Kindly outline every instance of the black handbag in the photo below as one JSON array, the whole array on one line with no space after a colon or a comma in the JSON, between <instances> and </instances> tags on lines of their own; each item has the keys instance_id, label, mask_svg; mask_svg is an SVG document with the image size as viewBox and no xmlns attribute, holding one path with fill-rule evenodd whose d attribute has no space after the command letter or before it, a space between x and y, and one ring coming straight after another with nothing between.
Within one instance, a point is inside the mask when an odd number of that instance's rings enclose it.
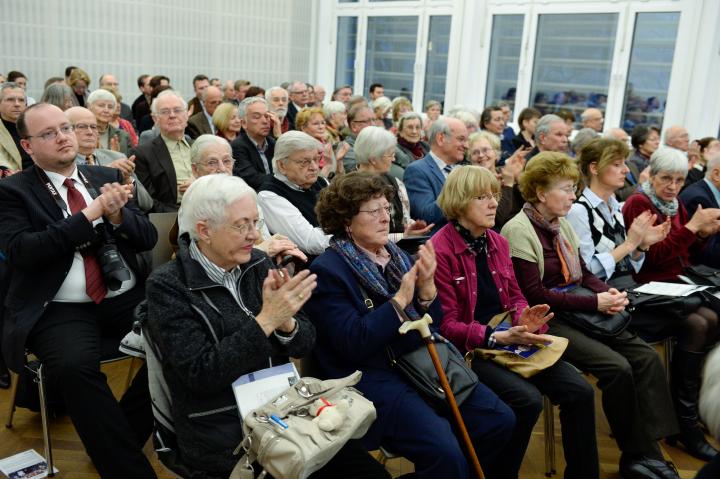
<instances>
[{"instance_id":1,"label":"black handbag","mask_svg":"<svg viewBox=\"0 0 720 479\"><path fill-rule=\"evenodd\" d=\"M696 284L709 286L720 287L720 273L717 269L702 265L691 265L684 268L684 274Z\"/></svg>"},{"instance_id":2,"label":"black handbag","mask_svg":"<svg viewBox=\"0 0 720 479\"><path fill-rule=\"evenodd\" d=\"M614 277L606 282L611 286L622 291L626 291L629 304L626 310L631 313L635 311L651 313L663 316L684 317L698 309L704 301L702 295L691 295L683 297L676 297L663 295L640 293L633 290L639 286L630 275L623 275L618 277Z\"/></svg>"},{"instance_id":3,"label":"black handbag","mask_svg":"<svg viewBox=\"0 0 720 479\"><path fill-rule=\"evenodd\" d=\"M415 350L402 354L396 354L390 346L386 347L386 353L391 366L397 369L433 407L440 409L449 408L448 403L438 375L426 346L422 345ZM474 390L479 381L478 377L466 363L461 353L449 341L438 334L433 333L432 338L449 384L458 405L461 405ZM370 311L374 311L374 304L363 287L359 285L365 304ZM396 309L404 320L409 320L404 311Z\"/></svg>"},{"instance_id":4,"label":"black handbag","mask_svg":"<svg viewBox=\"0 0 720 479\"><path fill-rule=\"evenodd\" d=\"M627 310L611 315L598 311L579 311L564 311L556 312L556 317L571 326L585 333L586 335L600 340L614 338L623 332L628 327L631 317ZM589 289L581 286L578 286L573 289L566 292L578 295L587 296L593 296L597 294Z\"/></svg>"}]
</instances>

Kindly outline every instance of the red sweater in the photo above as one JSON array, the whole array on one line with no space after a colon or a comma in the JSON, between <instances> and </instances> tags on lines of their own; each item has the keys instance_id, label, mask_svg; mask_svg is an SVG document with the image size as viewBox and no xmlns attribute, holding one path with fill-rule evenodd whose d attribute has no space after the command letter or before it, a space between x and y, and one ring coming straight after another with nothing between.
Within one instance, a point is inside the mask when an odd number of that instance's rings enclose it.
<instances>
[{"instance_id":1,"label":"red sweater","mask_svg":"<svg viewBox=\"0 0 720 479\"><path fill-rule=\"evenodd\" d=\"M678 274L682 274L684 265L691 265L690 255L702 249L704 241L698 239L696 235L684 226L689 220L687 211L680 201L677 214L671 218L671 227L670 232L664 240L651 246L649 251L645 255L645 260L639 273L634 274L635 280L639 283L645 283L651 281L663 281L676 282ZM629 197L624 204L622 211L626 227L630 226L635 218L643 212L648 210L657 215L656 225L664 222L666 218L652 203L646 195L640 192L636 192Z\"/></svg>"}]
</instances>

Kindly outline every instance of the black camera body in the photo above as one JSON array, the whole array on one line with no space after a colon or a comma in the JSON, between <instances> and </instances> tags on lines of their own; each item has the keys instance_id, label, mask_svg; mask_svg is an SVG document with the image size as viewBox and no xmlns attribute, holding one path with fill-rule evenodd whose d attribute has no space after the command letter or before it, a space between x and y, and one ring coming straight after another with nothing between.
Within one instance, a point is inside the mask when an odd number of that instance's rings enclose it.
<instances>
[{"instance_id":1,"label":"black camera body","mask_svg":"<svg viewBox=\"0 0 720 479\"><path fill-rule=\"evenodd\" d=\"M106 286L109 291L116 291L120 289L123 283L131 278L131 272L125 261L120 253L115 240L108 230L109 226L104 222L97 225L95 228L98 234L101 244L96 253L96 257L100 265L102 276Z\"/></svg>"}]
</instances>

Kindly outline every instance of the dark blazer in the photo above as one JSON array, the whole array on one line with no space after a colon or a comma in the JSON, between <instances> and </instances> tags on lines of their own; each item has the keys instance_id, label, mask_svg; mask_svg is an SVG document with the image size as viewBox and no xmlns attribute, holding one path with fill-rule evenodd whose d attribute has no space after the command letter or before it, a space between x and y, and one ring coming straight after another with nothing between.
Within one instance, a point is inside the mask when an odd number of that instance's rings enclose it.
<instances>
[{"instance_id":1,"label":"dark blazer","mask_svg":"<svg viewBox=\"0 0 720 479\"><path fill-rule=\"evenodd\" d=\"M135 173L153 199L153 212L174 212L178 210L177 197L177 178L174 166L169 152L161 135L159 135L149 143L139 145L132 154L136 156L135 162L136 168Z\"/></svg>"},{"instance_id":2,"label":"dark blazer","mask_svg":"<svg viewBox=\"0 0 720 479\"><path fill-rule=\"evenodd\" d=\"M206 134L212 134L212 128L208 121L204 111L200 111L200 112L193 114L188 120L187 126L185 131L193 140L201 135Z\"/></svg>"},{"instance_id":3,"label":"dark blazer","mask_svg":"<svg viewBox=\"0 0 720 479\"><path fill-rule=\"evenodd\" d=\"M686 188L680 193L679 197L687 211L688 217L692 217L699 204L704 208L720 208L707 182L703 179L694 183ZM701 263L714 268L720 268L720 234L715 234L710 237L703 248L702 254L695 257Z\"/></svg>"},{"instance_id":4,"label":"dark blazer","mask_svg":"<svg viewBox=\"0 0 720 479\"><path fill-rule=\"evenodd\" d=\"M79 213L65 219L62 212L40 179L37 165L0 181L0 225L0 254L4 257L9 270L8 289L3 305L4 313L2 344L2 351L10 370L19 371L23 368L25 343L30 332L54 297L64 280L71 266L75 252L80 248L98 241L97 235L91 224L83 214ZM122 256L136 273L138 282L142 283L143 279L135 257L135 253L152 249L157 241L157 232L146 216L141 213L133 201L123 207L123 223L112 232ZM88 179L91 184L97 187L110 182L123 182L120 170L104 167L79 165L79 169Z\"/></svg>"},{"instance_id":5,"label":"dark blazer","mask_svg":"<svg viewBox=\"0 0 720 479\"><path fill-rule=\"evenodd\" d=\"M366 291L374 304L374 310L370 311L366 305L356 277L342 258L333 249L328 249L314 260L310 268L317 276L317 286L304 309L316 328L317 339L314 355L320 368L327 377L334 378L344 377L360 369L364 375L356 387L376 406L378 417L364 439L371 444L377 444L383 435L383 428L390 423L387 418L393 416L393 410L398 407L399 401L405 394L416 394L415 390L403 379L397 369L391 368L385 349L389 345L399 355L422 346L419 335L400 335L398 329L401 324L393 307L385 298L378 298ZM439 327L443 316L439 299L435 298L427 311L433 319L433 328ZM419 313L423 309L416 302L415 307Z\"/></svg>"},{"instance_id":6,"label":"dark blazer","mask_svg":"<svg viewBox=\"0 0 720 479\"><path fill-rule=\"evenodd\" d=\"M444 173L439 169L429 152L424 158L413 162L406 168L403 179L410 201L412 219L424 219L428 224L435 223L434 232L444 225L447 221L436 202L445 181Z\"/></svg>"},{"instance_id":7,"label":"dark blazer","mask_svg":"<svg viewBox=\"0 0 720 479\"><path fill-rule=\"evenodd\" d=\"M266 139L267 145L267 149L265 154L269 164L270 174L266 174L262 159L257 149L254 144L250 139L244 129L242 129L236 139L231 144L233 157L235 161L233 169L233 174L245 180L248 185L257 191L266 179L272 178L273 171L272 162L275 141L269 136Z\"/></svg>"},{"instance_id":8,"label":"dark blazer","mask_svg":"<svg viewBox=\"0 0 720 479\"><path fill-rule=\"evenodd\" d=\"M288 108L287 112L286 117L288 121L288 130L296 130L295 123L295 119L297 115L298 111L294 104L291 100L288 105Z\"/></svg>"},{"instance_id":9,"label":"dark blazer","mask_svg":"<svg viewBox=\"0 0 720 479\"><path fill-rule=\"evenodd\" d=\"M132 105L132 114L136 128L138 129L138 134L143 130L139 130L141 121L143 117L150 114L150 107L145 95L141 93L135 100Z\"/></svg>"}]
</instances>

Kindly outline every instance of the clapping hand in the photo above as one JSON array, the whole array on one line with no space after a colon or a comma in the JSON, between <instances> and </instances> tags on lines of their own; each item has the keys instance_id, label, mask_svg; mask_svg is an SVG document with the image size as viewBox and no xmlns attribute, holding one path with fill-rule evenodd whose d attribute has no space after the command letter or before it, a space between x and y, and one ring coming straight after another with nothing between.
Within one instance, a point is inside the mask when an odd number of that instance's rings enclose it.
<instances>
[{"instance_id":1,"label":"clapping hand","mask_svg":"<svg viewBox=\"0 0 720 479\"><path fill-rule=\"evenodd\" d=\"M526 307L522 312L518 320L519 326L526 326L529 332L534 333L540 329L540 327L554 317L554 313L549 312L551 307L545 303L540 305L536 305L532 307Z\"/></svg>"},{"instance_id":2,"label":"clapping hand","mask_svg":"<svg viewBox=\"0 0 720 479\"><path fill-rule=\"evenodd\" d=\"M286 269L277 270L270 269L263 285L263 302L262 309L255 319L268 337L277 329L283 332L291 332L295 326L294 316L310 298L312 292L316 286L317 275L311 274L309 270L304 270L291 277Z\"/></svg>"},{"instance_id":3,"label":"clapping hand","mask_svg":"<svg viewBox=\"0 0 720 479\"><path fill-rule=\"evenodd\" d=\"M435 224L433 223L429 225L423 220L416 220L411 223L409 223L405 226L404 233L404 237L422 236L431 231Z\"/></svg>"}]
</instances>

